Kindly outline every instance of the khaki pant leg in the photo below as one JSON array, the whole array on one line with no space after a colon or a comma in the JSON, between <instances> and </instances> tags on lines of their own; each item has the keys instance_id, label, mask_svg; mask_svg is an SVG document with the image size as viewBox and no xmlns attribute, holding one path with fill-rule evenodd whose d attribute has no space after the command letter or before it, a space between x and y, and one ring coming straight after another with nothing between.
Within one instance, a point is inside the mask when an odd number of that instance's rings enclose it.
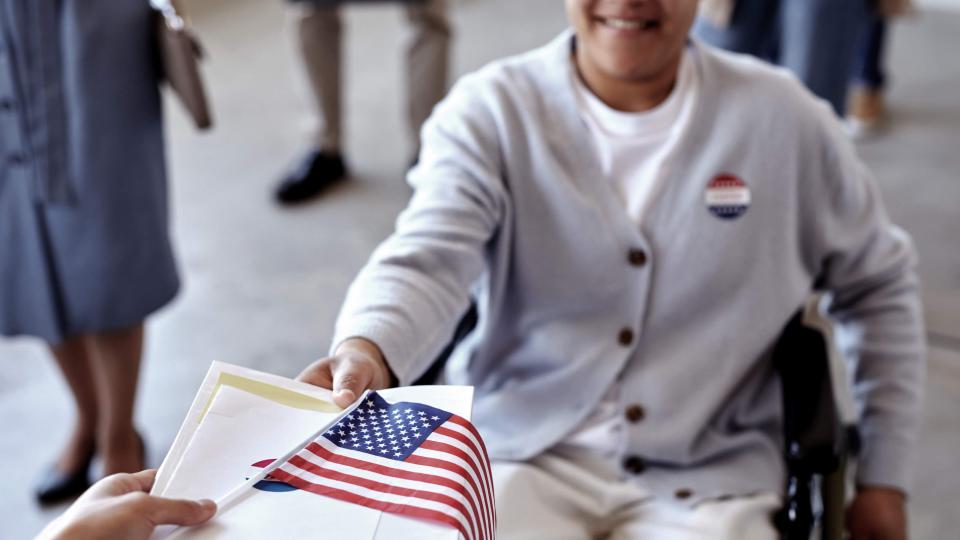
<instances>
[{"instance_id":1,"label":"khaki pant leg","mask_svg":"<svg viewBox=\"0 0 960 540\"><path fill-rule=\"evenodd\" d=\"M609 510L606 506L607 501L616 498L610 495L609 484L578 464L548 455L544 455L525 462L494 461L492 470L497 508L497 540L593 540L601 532L603 519Z\"/></svg>"},{"instance_id":2,"label":"khaki pant leg","mask_svg":"<svg viewBox=\"0 0 960 540\"><path fill-rule=\"evenodd\" d=\"M301 57L312 92L316 108L317 118L314 142L320 149L330 151L340 151L342 139L342 119L341 96L342 72L341 62L342 44L341 34L342 24L338 7L318 7L309 2L304 2L296 6L297 39Z\"/></svg>"},{"instance_id":3,"label":"khaki pant leg","mask_svg":"<svg viewBox=\"0 0 960 540\"><path fill-rule=\"evenodd\" d=\"M671 501L652 500L632 505L620 519L620 525L615 529L608 540L777 540L780 536L773 523L773 515L782 504L779 496L771 492L754 495L704 502L692 507Z\"/></svg>"},{"instance_id":4,"label":"khaki pant leg","mask_svg":"<svg viewBox=\"0 0 960 540\"><path fill-rule=\"evenodd\" d=\"M451 37L451 31L446 14L445 0L427 0L411 4L406 9L407 15L411 28L406 53L407 68L406 73L406 82L409 126L412 141L419 149L419 132L423 123L429 116L433 108L445 95L448 76L449 52Z\"/></svg>"}]
</instances>

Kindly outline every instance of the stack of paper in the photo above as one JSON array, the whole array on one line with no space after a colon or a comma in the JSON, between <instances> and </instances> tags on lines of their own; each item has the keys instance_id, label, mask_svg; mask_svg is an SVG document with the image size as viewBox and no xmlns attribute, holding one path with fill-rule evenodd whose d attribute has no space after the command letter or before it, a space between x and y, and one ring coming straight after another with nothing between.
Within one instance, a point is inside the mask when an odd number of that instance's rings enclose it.
<instances>
[{"instance_id":1,"label":"stack of paper","mask_svg":"<svg viewBox=\"0 0 960 540\"><path fill-rule=\"evenodd\" d=\"M174 442L159 471L152 493L165 497L220 500L246 482L275 459L285 455L315 434L339 415L340 409L333 404L329 391L285 378L218 362L213 364L201 386ZM267 479L259 482L234 504L229 505L211 522L201 527L158 530L153 538L288 538L402 540L458 540L459 532L447 526L388 513L299 490L289 485ZM378 392L386 400L417 402L436 407L469 419L472 400L472 387L422 386L383 390Z\"/></svg>"}]
</instances>

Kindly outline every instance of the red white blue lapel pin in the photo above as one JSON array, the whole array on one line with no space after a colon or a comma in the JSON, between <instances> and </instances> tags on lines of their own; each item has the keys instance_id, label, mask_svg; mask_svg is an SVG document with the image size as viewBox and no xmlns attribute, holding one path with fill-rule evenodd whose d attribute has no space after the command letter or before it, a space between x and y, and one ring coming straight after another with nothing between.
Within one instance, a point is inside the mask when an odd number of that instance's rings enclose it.
<instances>
[{"instance_id":1,"label":"red white blue lapel pin","mask_svg":"<svg viewBox=\"0 0 960 540\"><path fill-rule=\"evenodd\" d=\"M718 218L732 220L740 217L745 214L750 205L751 199L751 191L745 182L735 175L724 173L716 176L708 183L705 193L705 202L709 211Z\"/></svg>"}]
</instances>

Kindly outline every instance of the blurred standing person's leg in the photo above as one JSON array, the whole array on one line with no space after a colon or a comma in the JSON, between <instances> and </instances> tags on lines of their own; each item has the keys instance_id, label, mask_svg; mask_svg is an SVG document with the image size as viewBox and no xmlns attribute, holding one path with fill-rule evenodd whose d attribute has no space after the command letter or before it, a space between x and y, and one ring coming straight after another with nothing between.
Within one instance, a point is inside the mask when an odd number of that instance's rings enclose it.
<instances>
[{"instance_id":1,"label":"blurred standing person's leg","mask_svg":"<svg viewBox=\"0 0 960 540\"><path fill-rule=\"evenodd\" d=\"M845 115L849 77L855 62L861 35L869 16L869 0L782 0L780 22L781 34L778 63L794 72L812 92L829 102L840 118Z\"/></svg>"},{"instance_id":2,"label":"blurred standing person's leg","mask_svg":"<svg viewBox=\"0 0 960 540\"><path fill-rule=\"evenodd\" d=\"M321 193L324 189L346 177L347 173L342 154L342 25L338 7L322 6L308 0L294 0L297 16L299 50L316 103L317 125L314 147L281 181L276 190L277 201L286 204L300 202ZM405 3L406 15L411 29L406 55L407 118L415 162L419 147L419 129L446 91L451 33L446 14L445 0L418 0Z\"/></svg>"},{"instance_id":3,"label":"blurred standing person's leg","mask_svg":"<svg viewBox=\"0 0 960 540\"><path fill-rule=\"evenodd\" d=\"M335 6L324 6L308 1L297 1L292 4L296 10L296 17L298 52L307 76L315 107L315 124L311 148L296 167L281 180L276 192L277 200L282 203L295 203L314 196L327 187L347 177L342 155L342 108L341 103L342 81L342 24L339 8Z\"/></svg>"},{"instance_id":4,"label":"blurred standing person's leg","mask_svg":"<svg viewBox=\"0 0 960 540\"><path fill-rule=\"evenodd\" d=\"M694 36L712 45L729 51L753 55L772 61L776 60L770 57L771 51L776 48L777 32L777 19L781 0L711 0L716 3L725 4L729 3L733 5L724 9L718 20L702 16L697 19L691 32Z\"/></svg>"},{"instance_id":5,"label":"blurred standing person's leg","mask_svg":"<svg viewBox=\"0 0 960 540\"><path fill-rule=\"evenodd\" d=\"M120 472L133 472L145 468L143 442L134 429L133 416L143 345L143 325L137 325L131 328L95 333L88 338L94 353L91 359L96 380L99 415L98 419L97 442L103 462L104 476Z\"/></svg>"},{"instance_id":6,"label":"blurred standing person's leg","mask_svg":"<svg viewBox=\"0 0 960 540\"><path fill-rule=\"evenodd\" d=\"M341 66L342 50L342 23L338 7L318 7L307 2L299 13L297 33L300 54L308 79L316 107L316 123L314 135L314 142L317 150L331 154L341 154L342 117L341 100L342 70Z\"/></svg>"},{"instance_id":7,"label":"blurred standing person's leg","mask_svg":"<svg viewBox=\"0 0 960 540\"><path fill-rule=\"evenodd\" d=\"M875 14L869 23L863 36L851 79L850 109L847 116L848 126L853 136L860 137L874 131L882 120L885 113L883 99L883 94L886 83L886 76L883 63L887 25L886 19L881 14Z\"/></svg>"},{"instance_id":8,"label":"blurred standing person's leg","mask_svg":"<svg viewBox=\"0 0 960 540\"><path fill-rule=\"evenodd\" d=\"M71 393L75 408L75 419L73 431L55 463L55 469L63 472L83 470L91 459L95 449L98 423L98 401L92 364L90 357L89 340L85 337L73 337L51 347L51 352Z\"/></svg>"},{"instance_id":9,"label":"blurred standing person's leg","mask_svg":"<svg viewBox=\"0 0 960 540\"><path fill-rule=\"evenodd\" d=\"M75 471L85 466L97 448L103 461L104 475L138 470L144 468L142 441L134 429L133 415L142 350L143 326L138 324L132 328L74 337L50 348L73 396L76 412L75 428L56 463L58 471Z\"/></svg>"},{"instance_id":10,"label":"blurred standing person's leg","mask_svg":"<svg viewBox=\"0 0 960 540\"><path fill-rule=\"evenodd\" d=\"M406 8L411 28L411 35L407 49L407 80L408 118L414 152L413 162L419 152L419 132L422 125L445 94L448 76L449 56L451 32L446 13L445 0L427 0L413 3Z\"/></svg>"},{"instance_id":11,"label":"blurred standing person's leg","mask_svg":"<svg viewBox=\"0 0 960 540\"><path fill-rule=\"evenodd\" d=\"M844 115L849 76L855 57L861 31L868 15L869 0L710 0L735 2L729 21L718 22L699 19L694 28L694 34L708 43L731 51L751 54L788 68L798 76L811 91L829 102L839 116Z\"/></svg>"}]
</instances>

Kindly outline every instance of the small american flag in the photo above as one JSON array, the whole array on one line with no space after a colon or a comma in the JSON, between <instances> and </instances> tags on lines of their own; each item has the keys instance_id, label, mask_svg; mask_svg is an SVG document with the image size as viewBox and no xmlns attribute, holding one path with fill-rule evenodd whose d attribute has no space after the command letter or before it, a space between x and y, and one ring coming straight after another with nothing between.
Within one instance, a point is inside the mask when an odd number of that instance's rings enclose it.
<instances>
[{"instance_id":1,"label":"small american flag","mask_svg":"<svg viewBox=\"0 0 960 540\"><path fill-rule=\"evenodd\" d=\"M391 404L373 391L337 423L272 472L271 477L304 490L383 511L447 524L457 529L467 540L492 540L495 536L495 514L490 464L483 441L470 422L454 414L419 403L401 402Z\"/></svg>"}]
</instances>

